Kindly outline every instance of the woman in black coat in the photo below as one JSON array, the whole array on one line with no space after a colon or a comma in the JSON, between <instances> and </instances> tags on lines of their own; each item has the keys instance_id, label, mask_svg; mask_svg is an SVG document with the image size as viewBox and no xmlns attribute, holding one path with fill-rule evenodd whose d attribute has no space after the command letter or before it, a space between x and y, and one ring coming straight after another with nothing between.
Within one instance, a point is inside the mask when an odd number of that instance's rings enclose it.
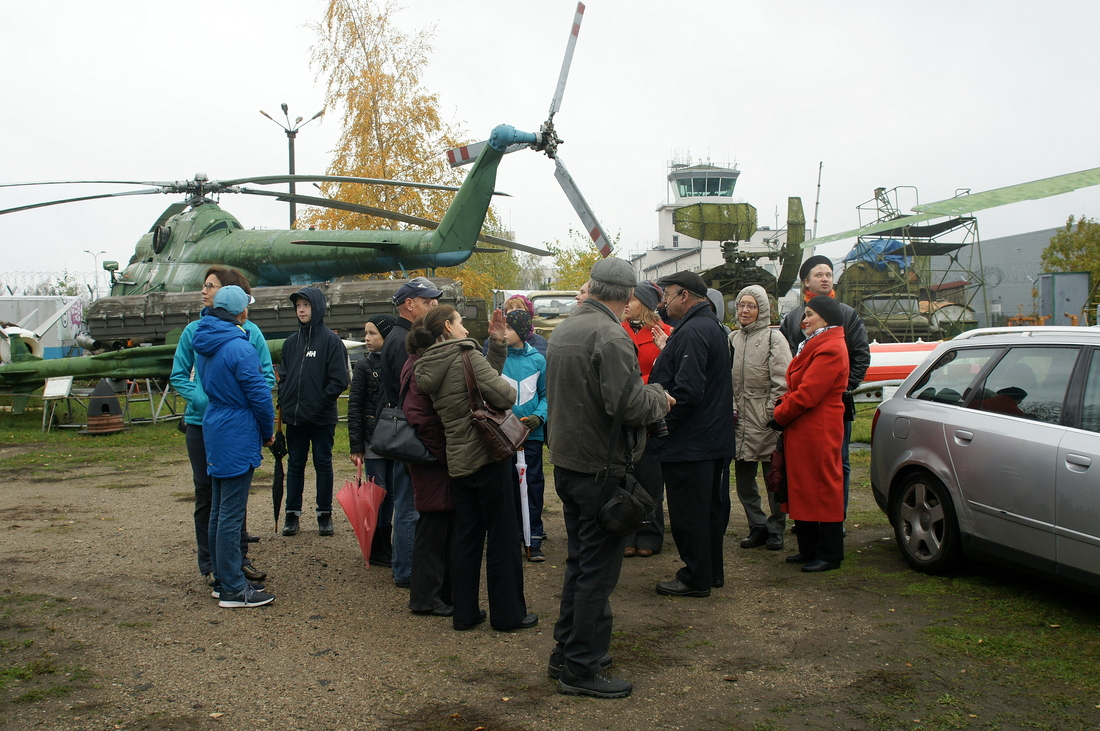
<instances>
[{"instance_id":1,"label":"woman in black coat","mask_svg":"<svg viewBox=\"0 0 1100 731\"><path fill-rule=\"evenodd\" d=\"M382 397L382 388L380 380L380 350L397 319L392 315L382 314L369 318L364 327L364 335L368 353L356 363L350 388L348 408L348 436L352 463L362 467L366 477L384 487L385 460L376 456L369 448L377 420L377 415ZM391 566L391 545L393 502L392 497L388 491L379 511L378 526L373 537L370 564L376 566L387 567Z\"/></svg>"}]
</instances>

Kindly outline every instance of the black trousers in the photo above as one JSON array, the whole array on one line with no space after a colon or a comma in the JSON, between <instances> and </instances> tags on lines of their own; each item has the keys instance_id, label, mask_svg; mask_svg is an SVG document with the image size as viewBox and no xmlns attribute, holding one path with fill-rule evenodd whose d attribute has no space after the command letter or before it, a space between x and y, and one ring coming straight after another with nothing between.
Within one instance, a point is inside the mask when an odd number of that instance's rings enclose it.
<instances>
[{"instance_id":1,"label":"black trousers","mask_svg":"<svg viewBox=\"0 0 1100 731\"><path fill-rule=\"evenodd\" d=\"M841 563L844 557L843 540L843 522L827 522L805 521L795 520L796 534L798 545L798 552L810 560L818 559L833 563Z\"/></svg>"},{"instance_id":2,"label":"black trousers","mask_svg":"<svg viewBox=\"0 0 1100 731\"><path fill-rule=\"evenodd\" d=\"M487 464L471 475L452 479L452 492L455 505L455 523L452 550L452 593L454 610L453 621L457 624L474 624L479 616L478 600L483 549L484 545L490 621L493 627L505 629L515 626L528 614L523 592L521 540L512 491L510 459L499 462Z\"/></svg>"},{"instance_id":3,"label":"black trousers","mask_svg":"<svg viewBox=\"0 0 1100 731\"><path fill-rule=\"evenodd\" d=\"M554 470L555 488L561 500L567 535L568 551L559 616L553 632L557 651L562 654L566 668L573 674L582 677L595 675L601 670L600 659L608 652L612 631L612 613L609 598L618 582L622 565L625 539L609 533L599 526L596 518L603 501L602 486L593 475L576 472L556 466Z\"/></svg>"},{"instance_id":4,"label":"black trousers","mask_svg":"<svg viewBox=\"0 0 1100 731\"><path fill-rule=\"evenodd\" d=\"M451 550L455 520L455 511L440 511L436 512L419 512L412 554L409 609L416 612L427 612L452 603L451 568Z\"/></svg>"},{"instance_id":5,"label":"black trousers","mask_svg":"<svg viewBox=\"0 0 1100 731\"><path fill-rule=\"evenodd\" d=\"M673 537L681 558L686 565L677 572L677 579L694 590L709 590L716 583L724 580L723 541L730 514L729 475L729 459L708 460L662 463L669 515Z\"/></svg>"},{"instance_id":6,"label":"black trousers","mask_svg":"<svg viewBox=\"0 0 1100 731\"><path fill-rule=\"evenodd\" d=\"M212 479L207 472L208 468L202 426L186 424L185 440L192 471L195 494L194 519L198 563L200 574L204 576L214 571L210 551L209 534L212 497ZM242 565L249 565L246 520L241 527L241 543Z\"/></svg>"}]
</instances>

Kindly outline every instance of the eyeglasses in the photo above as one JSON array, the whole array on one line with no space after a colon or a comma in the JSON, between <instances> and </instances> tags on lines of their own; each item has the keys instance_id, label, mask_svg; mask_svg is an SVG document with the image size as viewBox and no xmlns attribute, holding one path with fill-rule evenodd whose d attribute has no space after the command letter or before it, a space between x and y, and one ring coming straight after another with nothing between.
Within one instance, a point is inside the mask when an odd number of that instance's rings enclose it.
<instances>
[{"instance_id":1,"label":"eyeglasses","mask_svg":"<svg viewBox=\"0 0 1100 731\"><path fill-rule=\"evenodd\" d=\"M221 285L208 282L203 284L202 289L205 291L210 290L214 290L218 289L223 285Z\"/></svg>"},{"instance_id":2,"label":"eyeglasses","mask_svg":"<svg viewBox=\"0 0 1100 731\"><path fill-rule=\"evenodd\" d=\"M735 306L737 310L746 310L750 311L759 309L758 304L746 303L739 303Z\"/></svg>"}]
</instances>

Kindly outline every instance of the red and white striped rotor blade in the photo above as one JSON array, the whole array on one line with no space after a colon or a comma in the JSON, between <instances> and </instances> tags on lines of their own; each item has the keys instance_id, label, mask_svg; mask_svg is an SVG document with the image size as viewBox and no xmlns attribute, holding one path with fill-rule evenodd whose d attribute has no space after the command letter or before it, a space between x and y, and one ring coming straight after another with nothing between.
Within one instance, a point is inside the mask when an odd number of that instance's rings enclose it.
<instances>
[{"instance_id":1,"label":"red and white striped rotor blade","mask_svg":"<svg viewBox=\"0 0 1100 731\"><path fill-rule=\"evenodd\" d=\"M489 142L487 140L452 149L447 151L448 162L452 168L462 166L473 163L486 145ZM508 146L505 150L505 155L527 147L529 145L519 143Z\"/></svg>"},{"instance_id":2,"label":"red and white striped rotor blade","mask_svg":"<svg viewBox=\"0 0 1100 731\"><path fill-rule=\"evenodd\" d=\"M579 216L588 234L599 251L602 257L607 257L613 252L609 240L591 208L584 198L574 180L565 167L560 158L555 158L555 176L573 207Z\"/></svg>"},{"instance_id":3,"label":"red and white striped rotor blade","mask_svg":"<svg viewBox=\"0 0 1100 731\"><path fill-rule=\"evenodd\" d=\"M568 41L565 55L549 113L551 120L560 108L561 102L568 76L585 8L583 2L578 2Z\"/></svg>"},{"instance_id":4,"label":"red and white striped rotor blade","mask_svg":"<svg viewBox=\"0 0 1100 731\"><path fill-rule=\"evenodd\" d=\"M468 164L474 162L482 149L488 144L487 140L452 149L447 151L448 162L452 168Z\"/></svg>"}]
</instances>

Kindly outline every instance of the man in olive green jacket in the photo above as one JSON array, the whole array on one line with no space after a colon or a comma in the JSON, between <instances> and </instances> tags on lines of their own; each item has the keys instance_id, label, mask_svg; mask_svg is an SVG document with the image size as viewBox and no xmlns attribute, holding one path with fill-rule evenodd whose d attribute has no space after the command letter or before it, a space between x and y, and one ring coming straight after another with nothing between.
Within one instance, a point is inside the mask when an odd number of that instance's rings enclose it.
<instances>
[{"instance_id":1,"label":"man in olive green jacket","mask_svg":"<svg viewBox=\"0 0 1100 731\"><path fill-rule=\"evenodd\" d=\"M647 385L642 380L635 348L619 321L636 282L633 270L624 260L609 256L592 267L588 299L554 331L547 350L547 446L568 535L568 555L559 617L554 630L555 645L547 673L559 680L559 693L616 699L631 694L631 682L603 674L612 662L608 651L612 628L612 614L608 600L617 583L623 559L624 538L608 533L598 524L597 515L606 498L602 476L611 450L611 472L622 474L627 461L626 440L633 448L632 461L640 457L645 445L645 426L664 417L674 402L659 384ZM611 433L614 417L625 391L626 397L623 423L626 439Z\"/></svg>"}]
</instances>

